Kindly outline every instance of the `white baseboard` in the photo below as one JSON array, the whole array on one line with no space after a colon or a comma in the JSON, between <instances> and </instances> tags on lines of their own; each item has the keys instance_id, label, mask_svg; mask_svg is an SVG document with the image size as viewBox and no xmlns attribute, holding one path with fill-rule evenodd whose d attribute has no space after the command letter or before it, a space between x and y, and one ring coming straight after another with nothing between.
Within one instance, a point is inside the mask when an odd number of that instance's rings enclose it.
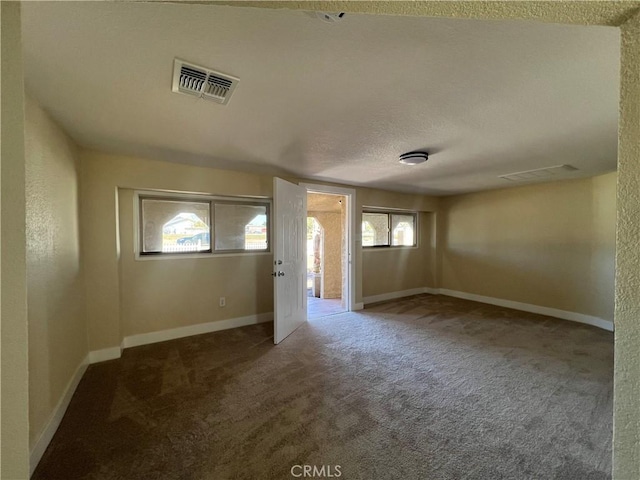
<instances>
[{"instance_id":1,"label":"white baseboard","mask_svg":"<svg viewBox=\"0 0 640 480\"><path fill-rule=\"evenodd\" d=\"M267 313L257 314L248 316L216 321L172 329L129 336L124 338L123 347L127 348L160 342L180 338L234 328L272 321L273 319L273 311Z\"/></svg>"},{"instance_id":2,"label":"white baseboard","mask_svg":"<svg viewBox=\"0 0 640 480\"><path fill-rule=\"evenodd\" d=\"M273 320L273 312L212 322L185 327L125 337L121 347L113 347L90 352L80 364L66 388L65 392L55 408L50 419L30 453L30 475L32 475L57 430L78 385L89 364L121 358L122 348L132 347L179 338L271 321Z\"/></svg>"},{"instance_id":3,"label":"white baseboard","mask_svg":"<svg viewBox=\"0 0 640 480\"><path fill-rule=\"evenodd\" d=\"M360 303L355 303L354 306L353 311L356 311L364 309L364 302L358 302Z\"/></svg>"},{"instance_id":4,"label":"white baseboard","mask_svg":"<svg viewBox=\"0 0 640 480\"><path fill-rule=\"evenodd\" d=\"M586 324L604 329L610 331L614 331L614 325L612 321L606 320L598 317L546 307L490 297L452 290L446 289L439 289L440 294L494 305L558 318Z\"/></svg>"},{"instance_id":5,"label":"white baseboard","mask_svg":"<svg viewBox=\"0 0 640 480\"><path fill-rule=\"evenodd\" d=\"M113 347L89 352L89 361L91 364L110 360L117 359L121 357L122 349L121 347Z\"/></svg>"},{"instance_id":6,"label":"white baseboard","mask_svg":"<svg viewBox=\"0 0 640 480\"><path fill-rule=\"evenodd\" d=\"M522 311L544 315L590 325L610 331L614 331L614 325L612 321L593 316L525 303L507 300L441 288L422 287L412 289L371 296L362 298L364 305L425 293L437 295L440 294L453 297L509 308Z\"/></svg>"},{"instance_id":7,"label":"white baseboard","mask_svg":"<svg viewBox=\"0 0 640 480\"><path fill-rule=\"evenodd\" d=\"M273 319L273 312L259 314L198 324L184 327L128 336L124 338L120 347L113 347L90 352L89 359L91 364L110 360L120 358L123 349L196 335L245 326L272 321Z\"/></svg>"},{"instance_id":8,"label":"white baseboard","mask_svg":"<svg viewBox=\"0 0 640 480\"><path fill-rule=\"evenodd\" d=\"M430 293L434 290L428 287L421 287L417 288L411 289L406 290L393 292L371 296L365 297L363 299L364 306L365 305L405 297L419 294Z\"/></svg>"},{"instance_id":9,"label":"white baseboard","mask_svg":"<svg viewBox=\"0 0 640 480\"><path fill-rule=\"evenodd\" d=\"M32 475L53 437L57 430L68 407L72 397L81 379L89 364L89 354L83 360L76 370L68 384L63 395L54 409L50 418L46 426L41 433L30 453L30 475Z\"/></svg>"}]
</instances>

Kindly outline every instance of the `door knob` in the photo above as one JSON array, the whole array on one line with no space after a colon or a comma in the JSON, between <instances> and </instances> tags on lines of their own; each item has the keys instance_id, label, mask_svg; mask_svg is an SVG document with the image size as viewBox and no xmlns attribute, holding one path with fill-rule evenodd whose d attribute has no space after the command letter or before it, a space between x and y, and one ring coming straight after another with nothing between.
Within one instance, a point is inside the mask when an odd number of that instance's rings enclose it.
<instances>
[{"instance_id":1,"label":"door knob","mask_svg":"<svg viewBox=\"0 0 640 480\"><path fill-rule=\"evenodd\" d=\"M285 276L285 272L279 271L277 274L277 276Z\"/></svg>"},{"instance_id":2,"label":"door knob","mask_svg":"<svg viewBox=\"0 0 640 480\"><path fill-rule=\"evenodd\" d=\"M284 262L282 260L278 260L277 263L279 265L280 265Z\"/></svg>"}]
</instances>

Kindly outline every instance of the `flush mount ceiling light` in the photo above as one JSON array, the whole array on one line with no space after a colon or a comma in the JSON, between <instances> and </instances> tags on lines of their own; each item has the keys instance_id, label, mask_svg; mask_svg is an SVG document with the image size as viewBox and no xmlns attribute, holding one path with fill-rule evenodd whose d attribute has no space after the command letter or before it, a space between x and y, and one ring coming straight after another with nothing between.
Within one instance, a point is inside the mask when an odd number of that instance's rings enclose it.
<instances>
[{"instance_id":1,"label":"flush mount ceiling light","mask_svg":"<svg viewBox=\"0 0 640 480\"><path fill-rule=\"evenodd\" d=\"M403 164L410 165L415 165L426 162L428 159L428 153L424 151L413 151L400 155L399 162Z\"/></svg>"}]
</instances>

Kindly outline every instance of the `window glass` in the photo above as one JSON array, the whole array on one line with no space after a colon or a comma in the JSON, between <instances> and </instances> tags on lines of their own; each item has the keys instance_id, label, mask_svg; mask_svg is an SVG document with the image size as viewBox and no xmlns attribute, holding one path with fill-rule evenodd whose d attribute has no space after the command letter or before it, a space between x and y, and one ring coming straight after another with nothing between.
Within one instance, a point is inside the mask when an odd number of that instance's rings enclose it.
<instances>
[{"instance_id":1,"label":"window glass","mask_svg":"<svg viewBox=\"0 0 640 480\"><path fill-rule=\"evenodd\" d=\"M385 213L368 213L363 213L362 236L362 242L363 246L389 246L389 216Z\"/></svg>"},{"instance_id":2,"label":"window glass","mask_svg":"<svg viewBox=\"0 0 640 480\"><path fill-rule=\"evenodd\" d=\"M267 205L249 205L239 204L215 203L214 224L215 251L260 250L267 250Z\"/></svg>"},{"instance_id":3,"label":"window glass","mask_svg":"<svg viewBox=\"0 0 640 480\"><path fill-rule=\"evenodd\" d=\"M210 202L204 202L143 198L141 202L141 253L173 253L211 251L210 232Z\"/></svg>"},{"instance_id":4,"label":"window glass","mask_svg":"<svg viewBox=\"0 0 640 480\"><path fill-rule=\"evenodd\" d=\"M140 254L164 254L204 252L215 253L257 251L269 251L269 203L237 200L232 197L196 199L173 197L140 197L139 224Z\"/></svg>"},{"instance_id":5,"label":"window glass","mask_svg":"<svg viewBox=\"0 0 640 480\"><path fill-rule=\"evenodd\" d=\"M413 246L416 244L414 235L415 225L415 219L414 215L409 215L391 214L392 234L392 246Z\"/></svg>"},{"instance_id":6,"label":"window glass","mask_svg":"<svg viewBox=\"0 0 640 480\"><path fill-rule=\"evenodd\" d=\"M362 221L362 247L380 247L413 246L417 246L416 220L417 215L414 213L371 212L363 212Z\"/></svg>"}]
</instances>

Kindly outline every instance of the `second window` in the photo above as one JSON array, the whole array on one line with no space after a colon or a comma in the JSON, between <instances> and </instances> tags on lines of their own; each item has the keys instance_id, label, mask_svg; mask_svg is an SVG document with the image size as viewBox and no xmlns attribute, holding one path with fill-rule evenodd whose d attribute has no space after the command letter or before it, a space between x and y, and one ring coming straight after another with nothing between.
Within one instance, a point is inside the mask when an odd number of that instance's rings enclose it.
<instances>
[{"instance_id":1,"label":"second window","mask_svg":"<svg viewBox=\"0 0 640 480\"><path fill-rule=\"evenodd\" d=\"M372 211L364 211L362 215L362 247L384 247L413 246L417 246L417 235L416 231L417 221L417 214L413 212L394 212Z\"/></svg>"}]
</instances>

